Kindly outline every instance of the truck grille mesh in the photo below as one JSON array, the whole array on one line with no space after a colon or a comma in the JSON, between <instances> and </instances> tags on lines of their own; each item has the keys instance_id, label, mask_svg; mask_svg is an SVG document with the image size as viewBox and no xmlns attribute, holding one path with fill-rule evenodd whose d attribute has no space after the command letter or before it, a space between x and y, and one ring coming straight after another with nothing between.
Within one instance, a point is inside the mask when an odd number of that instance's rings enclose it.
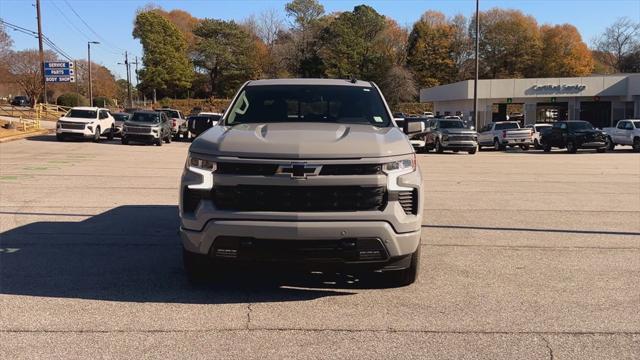
<instances>
[{"instance_id":1,"label":"truck grille mesh","mask_svg":"<svg viewBox=\"0 0 640 360\"><path fill-rule=\"evenodd\" d=\"M402 191L398 193L398 199L403 209L406 214L411 214L416 215L418 208L418 201L417 190L414 189L413 191Z\"/></svg>"},{"instance_id":2,"label":"truck grille mesh","mask_svg":"<svg viewBox=\"0 0 640 360\"><path fill-rule=\"evenodd\" d=\"M214 189L214 201L217 207L224 210L251 211L298 212L358 211L369 211L382 210L387 203L385 187L336 186L266 186L240 185L238 186L219 186Z\"/></svg>"}]
</instances>

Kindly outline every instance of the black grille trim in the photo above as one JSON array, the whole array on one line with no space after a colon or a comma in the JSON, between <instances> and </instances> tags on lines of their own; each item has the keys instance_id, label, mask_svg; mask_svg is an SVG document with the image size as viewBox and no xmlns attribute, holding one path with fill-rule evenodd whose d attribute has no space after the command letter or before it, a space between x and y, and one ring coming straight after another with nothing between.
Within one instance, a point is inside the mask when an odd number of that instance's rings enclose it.
<instances>
[{"instance_id":1,"label":"black grille trim","mask_svg":"<svg viewBox=\"0 0 640 360\"><path fill-rule=\"evenodd\" d=\"M251 175L258 176L271 176L275 174L277 170L278 166L277 164L266 164L244 163L232 163L222 162L217 164L217 169L214 173L221 174L227 174L251 176Z\"/></svg>"},{"instance_id":2,"label":"black grille trim","mask_svg":"<svg viewBox=\"0 0 640 360\"><path fill-rule=\"evenodd\" d=\"M323 165L319 175L329 175L333 176L340 175L382 175L382 164L338 164L334 165Z\"/></svg>"},{"instance_id":3,"label":"black grille trim","mask_svg":"<svg viewBox=\"0 0 640 360\"><path fill-rule=\"evenodd\" d=\"M387 202L386 189L382 187L336 186L269 186L239 185L237 186L219 186L214 188L214 200L216 207L222 210L249 211L299 212L379 211L383 210Z\"/></svg>"},{"instance_id":4,"label":"black grille trim","mask_svg":"<svg viewBox=\"0 0 640 360\"><path fill-rule=\"evenodd\" d=\"M397 193L397 198L403 209L406 214L410 214L417 215L418 209L418 201L417 190L415 189L412 191L402 191Z\"/></svg>"},{"instance_id":5,"label":"black grille trim","mask_svg":"<svg viewBox=\"0 0 640 360\"><path fill-rule=\"evenodd\" d=\"M241 163L225 162L219 162L217 166L216 174L240 175L249 176L271 176L275 174L280 164ZM383 175L382 164L330 164L323 165L319 175L329 176L352 175Z\"/></svg>"}]
</instances>

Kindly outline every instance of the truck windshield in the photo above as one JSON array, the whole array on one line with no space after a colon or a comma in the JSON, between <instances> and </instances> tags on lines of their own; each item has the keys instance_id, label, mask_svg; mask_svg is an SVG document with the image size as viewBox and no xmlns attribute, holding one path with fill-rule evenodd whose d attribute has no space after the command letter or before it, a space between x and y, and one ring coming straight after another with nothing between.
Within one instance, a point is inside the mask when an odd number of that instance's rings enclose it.
<instances>
[{"instance_id":1,"label":"truck windshield","mask_svg":"<svg viewBox=\"0 0 640 360\"><path fill-rule=\"evenodd\" d=\"M463 128L464 128L464 123L463 125L462 121L452 120L442 120L444 121L440 121L440 128L446 129Z\"/></svg>"},{"instance_id":2,"label":"truck windshield","mask_svg":"<svg viewBox=\"0 0 640 360\"><path fill-rule=\"evenodd\" d=\"M375 88L369 87L318 85L262 85L260 86L248 86L244 88L237 98L225 120L228 125L247 123L302 122L314 122L356 124L369 124L380 127L389 127L391 123L389 115L382 99Z\"/></svg>"},{"instance_id":3,"label":"truck windshield","mask_svg":"<svg viewBox=\"0 0 640 360\"><path fill-rule=\"evenodd\" d=\"M129 114L112 114L114 120L119 121L125 121L129 118Z\"/></svg>"},{"instance_id":4,"label":"truck windshield","mask_svg":"<svg viewBox=\"0 0 640 360\"><path fill-rule=\"evenodd\" d=\"M593 127L591 123L584 121L586 122L581 122L569 122L568 124L568 128L572 130L584 130L593 129Z\"/></svg>"},{"instance_id":5,"label":"truck windshield","mask_svg":"<svg viewBox=\"0 0 640 360\"><path fill-rule=\"evenodd\" d=\"M78 118L95 119L97 116L97 111L93 110L89 110L71 109L65 116L65 117L72 118Z\"/></svg>"},{"instance_id":6,"label":"truck windshield","mask_svg":"<svg viewBox=\"0 0 640 360\"><path fill-rule=\"evenodd\" d=\"M134 113L132 117L131 116L131 121L136 122L143 122L156 123L160 121L160 117L159 114L153 113Z\"/></svg>"},{"instance_id":7,"label":"truck windshield","mask_svg":"<svg viewBox=\"0 0 640 360\"><path fill-rule=\"evenodd\" d=\"M181 118L179 112L175 110L170 110L162 109L158 111L160 111L164 112L169 118L174 118L178 119Z\"/></svg>"}]
</instances>

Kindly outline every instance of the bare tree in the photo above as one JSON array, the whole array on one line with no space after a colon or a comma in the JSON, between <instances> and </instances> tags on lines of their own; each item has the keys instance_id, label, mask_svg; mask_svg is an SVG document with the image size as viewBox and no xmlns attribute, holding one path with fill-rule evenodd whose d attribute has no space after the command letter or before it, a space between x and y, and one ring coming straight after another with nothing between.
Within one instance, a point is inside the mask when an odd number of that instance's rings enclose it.
<instances>
[{"instance_id":1,"label":"bare tree","mask_svg":"<svg viewBox=\"0 0 640 360\"><path fill-rule=\"evenodd\" d=\"M9 58L8 66L9 72L27 96L31 99L33 104L37 97L41 93L43 88L41 70L41 66L38 49L29 49L12 53L8 56ZM56 59L56 55L50 51L45 51L45 60L51 61Z\"/></svg>"},{"instance_id":2,"label":"bare tree","mask_svg":"<svg viewBox=\"0 0 640 360\"><path fill-rule=\"evenodd\" d=\"M414 102L418 95L417 86L414 80L413 75L409 70L402 66L395 65L387 72L380 85L382 91L386 99L391 107L395 107L402 102Z\"/></svg>"},{"instance_id":3,"label":"bare tree","mask_svg":"<svg viewBox=\"0 0 640 360\"><path fill-rule=\"evenodd\" d=\"M259 38L271 49L277 38L279 33L285 29L284 21L279 11L273 8L267 9L260 13L257 18L257 23L256 32Z\"/></svg>"},{"instance_id":4,"label":"bare tree","mask_svg":"<svg viewBox=\"0 0 640 360\"><path fill-rule=\"evenodd\" d=\"M638 52L640 52L640 23L635 22L628 18L619 18L612 25L605 29L604 33L594 39L593 46L597 52L595 54L601 62L612 67L619 72L633 71L633 69L627 69L628 61L629 57L636 57Z\"/></svg>"}]
</instances>

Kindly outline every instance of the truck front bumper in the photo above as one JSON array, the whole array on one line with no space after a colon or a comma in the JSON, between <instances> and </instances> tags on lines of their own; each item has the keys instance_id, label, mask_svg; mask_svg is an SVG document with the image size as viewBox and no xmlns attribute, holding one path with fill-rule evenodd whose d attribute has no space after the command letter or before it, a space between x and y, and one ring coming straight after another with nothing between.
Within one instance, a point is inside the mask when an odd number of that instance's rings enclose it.
<instances>
[{"instance_id":1,"label":"truck front bumper","mask_svg":"<svg viewBox=\"0 0 640 360\"><path fill-rule=\"evenodd\" d=\"M202 231L188 230L181 227L180 234L184 248L189 252L207 255L212 259L233 262L297 263L307 265L370 265L379 267L398 266L403 269L405 260L418 249L421 237L421 230L407 233L396 233L390 224L381 221L333 222L296 222L237 220L210 220Z\"/></svg>"},{"instance_id":2,"label":"truck front bumper","mask_svg":"<svg viewBox=\"0 0 640 360\"><path fill-rule=\"evenodd\" d=\"M442 147L446 150L464 150L462 151L471 150L477 148L477 143L474 141L443 141L442 143Z\"/></svg>"}]
</instances>

